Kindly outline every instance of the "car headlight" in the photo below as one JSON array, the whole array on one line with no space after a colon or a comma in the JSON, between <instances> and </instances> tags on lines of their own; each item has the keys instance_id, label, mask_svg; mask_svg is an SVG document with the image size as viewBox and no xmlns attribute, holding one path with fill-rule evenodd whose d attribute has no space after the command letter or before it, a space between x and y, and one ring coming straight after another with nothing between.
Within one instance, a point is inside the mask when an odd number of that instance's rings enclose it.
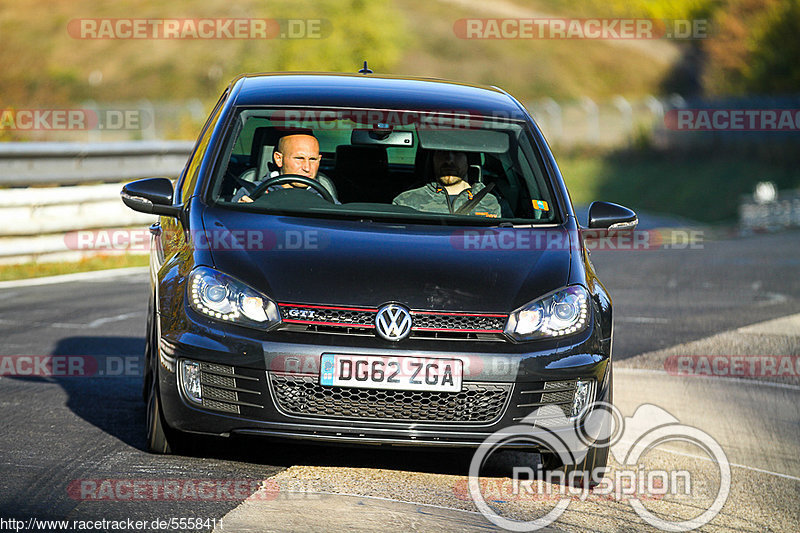
<instances>
[{"instance_id":1,"label":"car headlight","mask_svg":"<svg viewBox=\"0 0 800 533\"><path fill-rule=\"evenodd\" d=\"M261 329L265 329L280 322L280 316L277 306L272 300L241 282L208 267L198 267L190 273L187 289L190 306L196 311L204 315L218 320Z\"/></svg>"},{"instance_id":2,"label":"car headlight","mask_svg":"<svg viewBox=\"0 0 800 533\"><path fill-rule=\"evenodd\" d=\"M581 286L576 285L562 289L526 304L512 313L508 318L505 329L505 333L514 339L520 341L551 337L559 337L579 332L587 326L589 319L589 295L587 290Z\"/></svg>"}]
</instances>

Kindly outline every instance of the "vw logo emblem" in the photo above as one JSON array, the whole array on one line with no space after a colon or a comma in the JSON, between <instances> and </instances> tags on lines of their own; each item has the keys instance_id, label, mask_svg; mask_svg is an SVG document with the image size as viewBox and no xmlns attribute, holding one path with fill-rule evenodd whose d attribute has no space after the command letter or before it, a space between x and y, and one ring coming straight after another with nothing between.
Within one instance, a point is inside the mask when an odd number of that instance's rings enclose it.
<instances>
[{"instance_id":1,"label":"vw logo emblem","mask_svg":"<svg viewBox=\"0 0 800 533\"><path fill-rule=\"evenodd\" d=\"M410 313L406 308L396 304L388 304L379 308L375 320L376 330L380 337L390 341L398 341L408 336L411 330L411 326L412 322Z\"/></svg>"}]
</instances>

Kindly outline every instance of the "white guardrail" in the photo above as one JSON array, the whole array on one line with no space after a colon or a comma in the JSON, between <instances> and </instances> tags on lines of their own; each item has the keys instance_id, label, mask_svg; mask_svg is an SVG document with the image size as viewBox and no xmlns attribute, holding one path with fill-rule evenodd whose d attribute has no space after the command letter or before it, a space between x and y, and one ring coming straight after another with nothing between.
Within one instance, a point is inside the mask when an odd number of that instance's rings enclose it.
<instances>
[{"instance_id":1,"label":"white guardrail","mask_svg":"<svg viewBox=\"0 0 800 533\"><path fill-rule=\"evenodd\" d=\"M124 183L151 176L177 177L183 168L194 144L186 141L132 141L115 143L0 143L0 256L0 263L18 263L38 261L73 260L83 256L110 252L84 243L74 235L76 231L115 228L145 229L157 217L132 211L121 202L119 194ZM132 252L143 252L142 246Z\"/></svg>"}]
</instances>

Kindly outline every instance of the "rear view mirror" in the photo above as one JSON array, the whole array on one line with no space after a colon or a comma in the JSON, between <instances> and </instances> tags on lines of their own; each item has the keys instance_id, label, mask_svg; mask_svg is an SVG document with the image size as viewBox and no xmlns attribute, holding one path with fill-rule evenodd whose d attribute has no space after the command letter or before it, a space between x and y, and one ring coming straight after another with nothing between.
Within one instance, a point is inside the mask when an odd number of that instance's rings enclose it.
<instances>
[{"instance_id":1,"label":"rear view mirror","mask_svg":"<svg viewBox=\"0 0 800 533\"><path fill-rule=\"evenodd\" d=\"M171 180L164 178L148 178L139 180L126 184L121 191L121 197L126 206L136 211L151 214L157 214L171 216L179 216L181 208L173 205L173 186Z\"/></svg>"},{"instance_id":2,"label":"rear view mirror","mask_svg":"<svg viewBox=\"0 0 800 533\"><path fill-rule=\"evenodd\" d=\"M596 201L591 204L589 208L587 228L594 229L605 229L610 231L633 230L638 223L638 218L635 212L623 206L608 202Z\"/></svg>"},{"instance_id":3,"label":"rear view mirror","mask_svg":"<svg viewBox=\"0 0 800 533\"><path fill-rule=\"evenodd\" d=\"M413 134L409 131L386 131L363 129L354 129L351 134L351 145L373 145L396 146L413 147Z\"/></svg>"}]
</instances>

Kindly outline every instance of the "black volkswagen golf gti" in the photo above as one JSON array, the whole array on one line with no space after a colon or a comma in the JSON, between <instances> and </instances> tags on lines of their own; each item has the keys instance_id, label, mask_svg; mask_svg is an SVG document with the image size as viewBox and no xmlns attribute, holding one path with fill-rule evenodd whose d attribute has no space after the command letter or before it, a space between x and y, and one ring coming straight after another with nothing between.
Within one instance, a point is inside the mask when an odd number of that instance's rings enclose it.
<instances>
[{"instance_id":1,"label":"black volkswagen golf gti","mask_svg":"<svg viewBox=\"0 0 800 533\"><path fill-rule=\"evenodd\" d=\"M610 297L595 275L564 182L542 134L524 107L502 89L435 80L372 75L284 73L240 76L231 83L214 108L177 183L160 177L128 183L121 199L132 209L161 215L151 229L151 294L147 328L145 394L148 406L148 448L155 453L176 452L196 433L229 437L239 434L339 443L459 447L477 447L488 435L537 413L534 426L554 432L564 420L579 424L594 401L612 401L612 310ZM590 206L588 228L611 231L636 226L636 214L616 204L596 202ZM585 458L595 466L604 466L608 451L595 441Z\"/></svg>"}]
</instances>

